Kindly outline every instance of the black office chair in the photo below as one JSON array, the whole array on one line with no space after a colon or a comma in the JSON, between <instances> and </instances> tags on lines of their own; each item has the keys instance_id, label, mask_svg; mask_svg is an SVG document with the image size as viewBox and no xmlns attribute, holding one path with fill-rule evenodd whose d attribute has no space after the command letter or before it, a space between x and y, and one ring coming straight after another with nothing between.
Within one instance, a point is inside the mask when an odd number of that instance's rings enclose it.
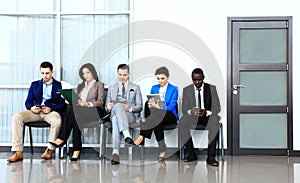
<instances>
[{"instance_id":1,"label":"black office chair","mask_svg":"<svg viewBox=\"0 0 300 183\"><path fill-rule=\"evenodd\" d=\"M175 130L177 129L178 145L178 148L182 147L179 145L181 145L180 142L180 136L179 138L180 133L178 123L179 122L172 124L163 125L164 131ZM178 102L176 105L176 110L177 114L179 114L178 109ZM176 150L177 151L173 153L175 153L178 151ZM171 154L173 154L172 151Z\"/></svg>"},{"instance_id":2,"label":"black office chair","mask_svg":"<svg viewBox=\"0 0 300 183\"><path fill-rule=\"evenodd\" d=\"M103 151L102 142L103 135L102 134L104 130L103 129L103 123L108 120L107 119L109 116L109 114L106 114L106 115L98 120L94 121L90 121L86 122L80 124L80 129L83 130L85 128L99 128L99 133L100 131L99 137L100 137L99 141L100 145L99 150L99 158L102 158L102 154L101 152ZM68 155L70 151L70 149L69 138L66 143L66 154ZM60 158L64 158L63 157L64 152L62 148L62 150L60 150ZM102 116L105 114L100 114L98 115ZM72 107L68 105L68 109L70 107Z\"/></svg>"},{"instance_id":3,"label":"black office chair","mask_svg":"<svg viewBox=\"0 0 300 183\"><path fill-rule=\"evenodd\" d=\"M33 154L33 145L32 132L32 128L50 128L50 124L42 120L38 120L40 121L34 121L23 123L23 145L24 143L26 127L30 128L29 129L29 138L30 142L31 154ZM61 114L62 124L65 121L66 117L67 108L66 106ZM59 148L59 157L62 158L63 154L63 147Z\"/></svg>"},{"instance_id":4,"label":"black office chair","mask_svg":"<svg viewBox=\"0 0 300 183\"><path fill-rule=\"evenodd\" d=\"M30 128L29 129L29 138L30 144L31 154L34 154L33 149L33 145L32 132L32 128L50 128L50 124L49 124L46 122L41 120L39 121L35 121L24 123L23 124L23 145L24 143L26 127ZM60 159L62 155L61 153L62 149L60 147L59 150L59 155Z\"/></svg>"},{"instance_id":5,"label":"black office chair","mask_svg":"<svg viewBox=\"0 0 300 183\"><path fill-rule=\"evenodd\" d=\"M180 132L179 134L178 121L177 123L171 124L165 124L163 125L163 129L164 131L175 130L177 129L178 131L177 135L178 137L178 148L180 148L180 143L179 136ZM148 101L146 101L144 107L145 115L144 113L145 117L146 117L150 115L150 110L146 110L148 109ZM143 151L144 143L145 143L145 139L144 139L141 144L141 151ZM176 105L176 111L178 114L178 102ZM172 154L174 153L169 153Z\"/></svg>"},{"instance_id":6,"label":"black office chair","mask_svg":"<svg viewBox=\"0 0 300 183\"><path fill-rule=\"evenodd\" d=\"M33 154L33 147L32 132L32 127L37 128L46 128L50 127L50 124L46 123L48 122L42 121L33 121L31 122L23 123L23 145L24 143L25 135L26 127L30 128L29 129L29 138L30 142L31 154Z\"/></svg>"},{"instance_id":7,"label":"black office chair","mask_svg":"<svg viewBox=\"0 0 300 183\"><path fill-rule=\"evenodd\" d=\"M219 131L219 138L217 140L217 155L219 155L220 143L220 139L221 141L221 158L223 162L225 158L224 153L224 142L223 131L223 127L222 123L219 123L220 126ZM180 146L179 145L180 149L180 159L184 159L184 150L183 143L181 138L179 138ZM199 124L197 124L196 128L193 130L207 130L205 125Z\"/></svg>"},{"instance_id":8,"label":"black office chair","mask_svg":"<svg viewBox=\"0 0 300 183\"><path fill-rule=\"evenodd\" d=\"M111 129L112 127L112 125L110 119L110 113L103 113L105 114L100 114L98 115L103 116L102 118L96 121L85 122L79 125L81 129L88 128L99 128L99 133L100 131L99 138L99 158L103 160L106 148L106 131ZM107 95L108 89L109 88L105 88L104 91L104 103L103 108L105 108L105 100ZM130 124L129 128L131 129L133 128L137 128L139 127L135 124L134 123L132 127ZM67 155L69 152L69 144L68 140L66 144L67 148Z\"/></svg>"},{"instance_id":9,"label":"black office chair","mask_svg":"<svg viewBox=\"0 0 300 183\"><path fill-rule=\"evenodd\" d=\"M109 114L108 114L103 118L101 119L100 132L101 133L100 138L100 144L99 157L102 158L103 158L106 150L106 137L107 131L111 131L112 127L112 124L109 118ZM133 123L129 123L129 129L131 132L131 134L134 132L132 131L140 128L140 123L136 122L131 122Z\"/></svg>"},{"instance_id":10,"label":"black office chair","mask_svg":"<svg viewBox=\"0 0 300 183\"><path fill-rule=\"evenodd\" d=\"M99 128L99 133L100 131L99 138L99 158L102 159L103 157L101 152L103 148L102 139L103 138L102 135L104 134L102 134L104 130L103 131L104 126L103 123L107 120L108 114L105 115L105 116L96 121L91 121L83 123L80 125L81 131L86 128Z\"/></svg>"}]
</instances>

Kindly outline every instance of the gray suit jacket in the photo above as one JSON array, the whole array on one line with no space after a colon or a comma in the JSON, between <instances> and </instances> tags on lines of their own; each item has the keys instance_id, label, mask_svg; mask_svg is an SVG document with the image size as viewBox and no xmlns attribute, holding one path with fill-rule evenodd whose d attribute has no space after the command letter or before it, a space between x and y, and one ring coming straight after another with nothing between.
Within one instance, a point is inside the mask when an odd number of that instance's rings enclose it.
<instances>
[{"instance_id":1,"label":"gray suit jacket","mask_svg":"<svg viewBox=\"0 0 300 183\"><path fill-rule=\"evenodd\" d=\"M141 92L139 85L134 84L128 81L127 103L130 107L137 118L140 118L140 112L142 111L143 107L143 102ZM107 106L107 104L117 99L118 89L118 82L108 88L107 98L106 99L106 103L105 107L106 111L108 111Z\"/></svg>"}]
</instances>

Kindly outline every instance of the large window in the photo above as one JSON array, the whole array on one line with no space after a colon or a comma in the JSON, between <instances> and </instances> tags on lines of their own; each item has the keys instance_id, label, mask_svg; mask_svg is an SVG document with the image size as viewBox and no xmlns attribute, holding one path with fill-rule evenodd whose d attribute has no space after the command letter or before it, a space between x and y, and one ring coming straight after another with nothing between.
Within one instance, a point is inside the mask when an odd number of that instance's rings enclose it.
<instances>
[{"instance_id":1,"label":"large window","mask_svg":"<svg viewBox=\"0 0 300 183\"><path fill-rule=\"evenodd\" d=\"M74 87L79 83L78 70L81 65L87 62L93 63L95 65L101 80L107 86L111 84L115 81L116 73L116 66L120 63L129 63L129 30L130 14L131 10L130 5L130 0L53 0L12 0L8 1L0 0L0 50L0 75L2 79L0 81L0 93L1 97L0 114L0 144L11 146L11 116L15 113L25 109L24 103L27 96L27 92L31 82L40 78L39 65L42 61L47 60L51 61L54 65L55 72L54 77L59 80L64 81ZM49 129L33 129L34 142L43 143L47 142L48 133ZM26 135L25 143L29 140Z\"/></svg>"},{"instance_id":2,"label":"large window","mask_svg":"<svg viewBox=\"0 0 300 183\"><path fill-rule=\"evenodd\" d=\"M77 72L79 68L83 63L90 62L94 64L98 71L98 75L101 81L108 85L114 82L117 73L111 71L116 71L117 65L121 62L128 62L128 19L127 15L73 15L65 15L61 17L61 42L62 50L61 54L62 66L62 79L69 83L78 83L79 77ZM126 44L124 48L123 41Z\"/></svg>"}]
</instances>

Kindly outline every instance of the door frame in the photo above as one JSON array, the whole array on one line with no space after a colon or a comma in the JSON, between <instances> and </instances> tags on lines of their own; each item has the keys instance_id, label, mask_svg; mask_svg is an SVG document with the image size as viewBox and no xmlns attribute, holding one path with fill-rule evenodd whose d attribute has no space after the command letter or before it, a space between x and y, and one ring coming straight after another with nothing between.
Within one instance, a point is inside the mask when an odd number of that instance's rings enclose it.
<instances>
[{"instance_id":1,"label":"door frame","mask_svg":"<svg viewBox=\"0 0 300 183\"><path fill-rule=\"evenodd\" d=\"M227 154L234 155L239 155L234 152L234 148L233 144L234 140L233 129L234 129L233 122L233 113L232 106L233 108L232 91L232 84L233 86L232 78L233 72L232 74L233 69L232 68L234 55L233 54L233 30L232 25L233 27L233 22L248 22L271 21L287 21L288 25L288 39L287 37L288 45L288 50L287 52L288 56L287 60L288 68L288 82L287 80L288 89L287 96L288 94L287 106L290 106L288 110L287 117L287 147L288 145L286 155L294 154L293 147L293 103L292 71L292 16L287 16L279 17L228 17L227 20L227 131L228 135L227 150ZM266 149L257 149L256 154L265 154ZM273 154L268 155L276 155L284 153L282 152L278 151Z\"/></svg>"}]
</instances>

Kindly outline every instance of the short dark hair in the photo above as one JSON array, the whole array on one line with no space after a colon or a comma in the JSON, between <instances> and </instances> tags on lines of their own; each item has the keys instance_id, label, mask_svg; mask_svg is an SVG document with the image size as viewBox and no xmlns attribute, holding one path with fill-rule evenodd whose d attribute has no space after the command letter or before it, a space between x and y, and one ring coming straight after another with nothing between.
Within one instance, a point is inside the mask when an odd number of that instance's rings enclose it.
<instances>
[{"instance_id":1,"label":"short dark hair","mask_svg":"<svg viewBox=\"0 0 300 183\"><path fill-rule=\"evenodd\" d=\"M93 64L89 63L85 63L87 64L82 65L80 69L79 70L79 75L82 80L85 81L85 77L84 79L82 71L85 67L86 68L89 70L96 81L99 81L97 73L95 68Z\"/></svg>"},{"instance_id":2,"label":"short dark hair","mask_svg":"<svg viewBox=\"0 0 300 183\"><path fill-rule=\"evenodd\" d=\"M53 70L53 66L50 62L46 61L45 61L40 64L40 68L49 68L52 72Z\"/></svg>"},{"instance_id":3,"label":"short dark hair","mask_svg":"<svg viewBox=\"0 0 300 183\"><path fill-rule=\"evenodd\" d=\"M193 77L193 74L200 74L204 77L205 77L204 74L203 70L200 68L195 68L192 72L191 77Z\"/></svg>"},{"instance_id":4,"label":"short dark hair","mask_svg":"<svg viewBox=\"0 0 300 183\"><path fill-rule=\"evenodd\" d=\"M117 72L119 69L126 70L127 69L129 73L130 70L128 65L126 64L119 64L117 68Z\"/></svg>"},{"instance_id":5,"label":"short dark hair","mask_svg":"<svg viewBox=\"0 0 300 183\"><path fill-rule=\"evenodd\" d=\"M161 67L157 69L156 68L155 75L162 74L167 75L165 76L169 77L169 70L164 66Z\"/></svg>"}]
</instances>

